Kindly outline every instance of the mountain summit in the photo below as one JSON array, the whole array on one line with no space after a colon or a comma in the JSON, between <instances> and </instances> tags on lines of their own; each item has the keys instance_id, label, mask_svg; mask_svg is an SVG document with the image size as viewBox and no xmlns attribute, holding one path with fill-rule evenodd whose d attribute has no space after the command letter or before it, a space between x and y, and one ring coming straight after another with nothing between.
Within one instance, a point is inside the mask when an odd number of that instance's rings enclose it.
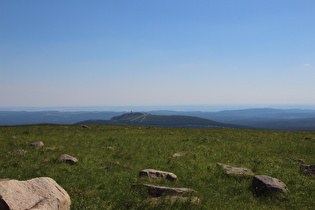
<instances>
[{"instance_id":1,"label":"mountain summit","mask_svg":"<svg viewBox=\"0 0 315 210\"><path fill-rule=\"evenodd\" d=\"M229 124L222 123L210 120L197 117L188 116L174 115L156 115L136 112L136 113L130 112L132 113L121 114L123 115L113 117L109 120L92 120L82 121L75 124L85 124L108 125L123 125L146 126L170 127L180 127L203 128L249 128L249 127L237 125Z\"/></svg>"}]
</instances>

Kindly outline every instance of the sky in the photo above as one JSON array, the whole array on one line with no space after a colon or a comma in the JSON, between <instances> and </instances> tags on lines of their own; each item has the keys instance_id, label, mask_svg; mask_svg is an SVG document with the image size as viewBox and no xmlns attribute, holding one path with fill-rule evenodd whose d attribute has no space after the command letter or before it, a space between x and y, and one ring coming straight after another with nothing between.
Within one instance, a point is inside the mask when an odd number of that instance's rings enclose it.
<instances>
[{"instance_id":1,"label":"sky","mask_svg":"<svg viewBox=\"0 0 315 210\"><path fill-rule=\"evenodd\" d=\"M0 0L0 107L87 106L140 106L228 104L315 104L315 0L237 0L114 0L66 0Z\"/></svg>"}]
</instances>

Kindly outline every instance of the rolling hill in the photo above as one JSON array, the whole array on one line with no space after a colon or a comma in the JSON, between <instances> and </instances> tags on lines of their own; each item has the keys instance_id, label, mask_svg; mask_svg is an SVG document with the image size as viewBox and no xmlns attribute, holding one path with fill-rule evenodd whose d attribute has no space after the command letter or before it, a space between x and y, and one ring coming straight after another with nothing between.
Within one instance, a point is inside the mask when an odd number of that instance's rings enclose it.
<instances>
[{"instance_id":1,"label":"rolling hill","mask_svg":"<svg viewBox=\"0 0 315 210\"><path fill-rule=\"evenodd\" d=\"M222 123L210 120L197 117L177 115L157 115L135 112L137 113L129 113L123 114L119 116L113 117L109 120L89 120L81 121L75 124L82 124L105 125L124 125L145 126L171 127L178 127L201 128L251 128L246 126Z\"/></svg>"}]
</instances>

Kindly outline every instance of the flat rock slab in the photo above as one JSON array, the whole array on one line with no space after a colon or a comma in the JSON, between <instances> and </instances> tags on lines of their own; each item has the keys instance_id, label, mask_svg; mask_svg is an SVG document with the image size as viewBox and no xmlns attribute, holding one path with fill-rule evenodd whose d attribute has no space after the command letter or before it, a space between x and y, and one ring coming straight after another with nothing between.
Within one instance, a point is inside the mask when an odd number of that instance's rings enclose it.
<instances>
[{"instance_id":1,"label":"flat rock slab","mask_svg":"<svg viewBox=\"0 0 315 210\"><path fill-rule=\"evenodd\" d=\"M69 196L67 192L52 179L48 177L42 177L24 181L13 180L1 181L0 184L0 210L23 210L27 209L46 210L70 210L71 201Z\"/></svg>"},{"instance_id":2,"label":"flat rock slab","mask_svg":"<svg viewBox=\"0 0 315 210\"><path fill-rule=\"evenodd\" d=\"M39 142L35 142L28 145L31 147L40 147L44 146L44 143L41 141L37 141Z\"/></svg>"},{"instance_id":3,"label":"flat rock slab","mask_svg":"<svg viewBox=\"0 0 315 210\"><path fill-rule=\"evenodd\" d=\"M146 189L151 196L156 197L164 196L168 196L172 195L173 196L188 196L192 194L192 193L196 193L196 191L188 188L175 188L162 186L158 186L147 184L140 184L138 185L134 185L132 186L142 187Z\"/></svg>"},{"instance_id":4,"label":"flat rock slab","mask_svg":"<svg viewBox=\"0 0 315 210\"><path fill-rule=\"evenodd\" d=\"M286 185L281 181L279 179L268 176L262 175L256 175L253 179L252 183L252 187L254 192L257 196L264 195L271 195L274 193L282 193L286 194L290 192L289 191Z\"/></svg>"},{"instance_id":5,"label":"flat rock slab","mask_svg":"<svg viewBox=\"0 0 315 210\"><path fill-rule=\"evenodd\" d=\"M178 177L174 174L170 172L163 171L152 169L144 169L139 172L139 176L146 176L148 177L157 179L158 178L169 179L167 180L175 181L177 178Z\"/></svg>"},{"instance_id":6,"label":"flat rock slab","mask_svg":"<svg viewBox=\"0 0 315 210\"><path fill-rule=\"evenodd\" d=\"M254 177L255 175L255 173L250 170L250 169L234 167L221 163L217 163L218 166L224 169L227 175L239 177Z\"/></svg>"},{"instance_id":7,"label":"flat rock slab","mask_svg":"<svg viewBox=\"0 0 315 210\"><path fill-rule=\"evenodd\" d=\"M301 171L308 175L315 175L315 165L301 165L300 167Z\"/></svg>"},{"instance_id":8,"label":"flat rock slab","mask_svg":"<svg viewBox=\"0 0 315 210\"><path fill-rule=\"evenodd\" d=\"M61 161L71 164L77 164L78 161L77 158L71 156L67 154L64 154L60 156L59 159Z\"/></svg>"},{"instance_id":9,"label":"flat rock slab","mask_svg":"<svg viewBox=\"0 0 315 210\"><path fill-rule=\"evenodd\" d=\"M194 196L190 197L176 196L164 196L160 197L156 197L150 198L144 201L147 202L148 202L152 204L157 204L163 202L167 202L171 204L173 204L177 202L183 202L187 203L187 202L191 203L198 204L201 202L199 198Z\"/></svg>"}]
</instances>

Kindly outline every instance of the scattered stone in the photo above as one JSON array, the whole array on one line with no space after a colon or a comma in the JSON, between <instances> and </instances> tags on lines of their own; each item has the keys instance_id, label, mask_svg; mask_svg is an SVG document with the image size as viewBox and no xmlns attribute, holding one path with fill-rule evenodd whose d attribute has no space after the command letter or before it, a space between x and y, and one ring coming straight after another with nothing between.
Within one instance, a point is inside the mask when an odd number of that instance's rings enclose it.
<instances>
[{"instance_id":1,"label":"scattered stone","mask_svg":"<svg viewBox=\"0 0 315 210\"><path fill-rule=\"evenodd\" d=\"M250 169L242 168L232 167L228 165L221 163L217 163L217 165L224 169L227 175L231 176L242 177L251 177L255 176L254 171L253 173Z\"/></svg>"},{"instance_id":2,"label":"scattered stone","mask_svg":"<svg viewBox=\"0 0 315 210\"><path fill-rule=\"evenodd\" d=\"M17 139L17 137L15 136L11 136L12 139Z\"/></svg>"},{"instance_id":3,"label":"scattered stone","mask_svg":"<svg viewBox=\"0 0 315 210\"><path fill-rule=\"evenodd\" d=\"M41 141L37 141L39 142L35 142L28 145L31 147L40 147L44 146L44 143Z\"/></svg>"},{"instance_id":4,"label":"scattered stone","mask_svg":"<svg viewBox=\"0 0 315 210\"><path fill-rule=\"evenodd\" d=\"M282 193L286 194L290 192L289 191L286 185L281 181L279 179L268 176L262 175L256 175L253 179L252 183L252 187L254 192L257 196L264 195L271 195L275 193Z\"/></svg>"},{"instance_id":5,"label":"scattered stone","mask_svg":"<svg viewBox=\"0 0 315 210\"><path fill-rule=\"evenodd\" d=\"M148 184L137 184L132 186L137 187L141 187L145 188L150 195L155 197L166 196L172 195L173 196L189 196L194 193L196 193L196 191L188 188L176 188L160 186L156 186Z\"/></svg>"},{"instance_id":6,"label":"scattered stone","mask_svg":"<svg viewBox=\"0 0 315 210\"><path fill-rule=\"evenodd\" d=\"M89 126L85 125L81 125L82 128L89 129Z\"/></svg>"},{"instance_id":7,"label":"scattered stone","mask_svg":"<svg viewBox=\"0 0 315 210\"><path fill-rule=\"evenodd\" d=\"M306 137L302 140L310 141L311 140L315 140L315 138L310 137Z\"/></svg>"},{"instance_id":8,"label":"scattered stone","mask_svg":"<svg viewBox=\"0 0 315 210\"><path fill-rule=\"evenodd\" d=\"M161 171L153 169L144 169L139 172L139 176L147 176L151 178L160 178L167 179L173 181L177 179L177 176L174 174L170 172Z\"/></svg>"},{"instance_id":9,"label":"scattered stone","mask_svg":"<svg viewBox=\"0 0 315 210\"><path fill-rule=\"evenodd\" d=\"M60 156L59 159L61 161L71 164L76 164L78 162L77 158L71 156L67 154L64 154Z\"/></svg>"},{"instance_id":10,"label":"scattered stone","mask_svg":"<svg viewBox=\"0 0 315 210\"><path fill-rule=\"evenodd\" d=\"M114 150L115 148L111 146L108 146L107 149Z\"/></svg>"},{"instance_id":11,"label":"scattered stone","mask_svg":"<svg viewBox=\"0 0 315 210\"><path fill-rule=\"evenodd\" d=\"M25 154L26 152L26 151L21 149L21 150L14 151L13 154Z\"/></svg>"},{"instance_id":12,"label":"scattered stone","mask_svg":"<svg viewBox=\"0 0 315 210\"><path fill-rule=\"evenodd\" d=\"M304 173L308 175L315 175L315 165L301 165L300 168L300 170Z\"/></svg>"},{"instance_id":13,"label":"scattered stone","mask_svg":"<svg viewBox=\"0 0 315 210\"><path fill-rule=\"evenodd\" d=\"M15 210L34 209L45 210L51 209L66 210L70 210L71 201L69 196L67 192L52 179L48 177L42 177L24 181L13 180L1 181L0 184L0 210Z\"/></svg>"},{"instance_id":14,"label":"scattered stone","mask_svg":"<svg viewBox=\"0 0 315 210\"><path fill-rule=\"evenodd\" d=\"M294 159L295 162L302 163L302 164L306 162L302 159Z\"/></svg>"},{"instance_id":15,"label":"scattered stone","mask_svg":"<svg viewBox=\"0 0 315 210\"><path fill-rule=\"evenodd\" d=\"M181 152L177 153L176 153L171 156L173 157L178 157L185 156L185 154Z\"/></svg>"}]
</instances>

